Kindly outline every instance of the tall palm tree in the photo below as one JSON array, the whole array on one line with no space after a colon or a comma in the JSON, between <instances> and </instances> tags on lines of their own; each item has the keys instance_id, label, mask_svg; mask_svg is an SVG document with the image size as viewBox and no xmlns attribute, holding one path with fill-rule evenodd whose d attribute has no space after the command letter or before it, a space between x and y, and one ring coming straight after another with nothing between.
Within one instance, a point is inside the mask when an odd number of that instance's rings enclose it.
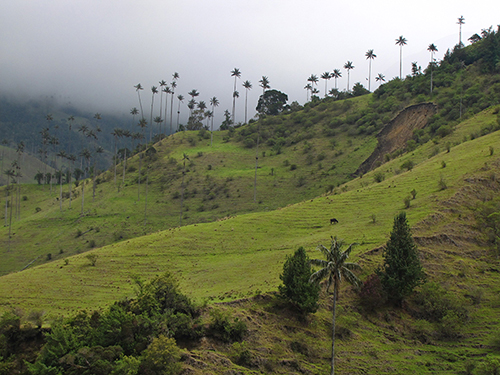
<instances>
[{"instance_id":1,"label":"tall palm tree","mask_svg":"<svg viewBox=\"0 0 500 375\"><path fill-rule=\"evenodd\" d=\"M377 57L374 53L374 51L375 50L371 49L367 51L365 55L366 57L369 61L369 86L368 90L371 91L371 68L372 60Z\"/></svg>"},{"instance_id":2,"label":"tall palm tree","mask_svg":"<svg viewBox=\"0 0 500 375\"><path fill-rule=\"evenodd\" d=\"M171 84L171 103L170 122L170 134L172 134L172 130L173 114L173 104L175 92L175 90L177 86L176 79L180 78L179 77L178 73L174 73L174 80Z\"/></svg>"},{"instance_id":3,"label":"tall palm tree","mask_svg":"<svg viewBox=\"0 0 500 375\"><path fill-rule=\"evenodd\" d=\"M165 92L165 86L167 86L167 84L165 80L161 80L160 82L159 80L160 92L160 112L159 110L160 117L162 116L163 100L162 101L163 92ZM159 128L160 140L161 138L161 122ZM165 115L165 121L166 119L166 114ZM165 111L166 112L166 108ZM168 94L167 95L168 97Z\"/></svg>"},{"instance_id":4,"label":"tall palm tree","mask_svg":"<svg viewBox=\"0 0 500 375\"><path fill-rule=\"evenodd\" d=\"M233 104L235 105L235 99L238 98L239 98L239 93L238 91L234 91L233 94ZM234 105L233 107L233 113L232 120L234 125L236 124L235 121L235 107Z\"/></svg>"},{"instance_id":5,"label":"tall palm tree","mask_svg":"<svg viewBox=\"0 0 500 375\"><path fill-rule=\"evenodd\" d=\"M402 47L407 44L407 39L405 38L401 35L398 39L394 40L397 42L395 44L400 46L400 79L402 79Z\"/></svg>"},{"instance_id":6,"label":"tall palm tree","mask_svg":"<svg viewBox=\"0 0 500 375\"><path fill-rule=\"evenodd\" d=\"M248 92L252 89L252 85L250 81L248 80L247 80L241 85L246 89L245 102L245 125L247 122L247 104Z\"/></svg>"},{"instance_id":7,"label":"tall palm tree","mask_svg":"<svg viewBox=\"0 0 500 375\"><path fill-rule=\"evenodd\" d=\"M265 113L261 113L260 116L261 117L259 121L258 122L257 136L256 149L256 158L255 156L256 162L255 167L254 188L254 203L258 202L256 198L257 194L257 181L258 159L258 150L260 138L260 125L263 120L264 114ZM270 89L270 84L269 80L267 76L262 76L262 78L259 82L263 90L262 98L264 99L266 89Z\"/></svg>"},{"instance_id":8,"label":"tall palm tree","mask_svg":"<svg viewBox=\"0 0 500 375\"><path fill-rule=\"evenodd\" d=\"M59 175L60 191L59 201L60 207L60 212L62 212L62 191L63 179L62 166L63 162L62 161L63 159L68 157L67 152L66 154L65 150L62 150L56 155L61 158L60 159Z\"/></svg>"},{"instance_id":9,"label":"tall palm tree","mask_svg":"<svg viewBox=\"0 0 500 375\"><path fill-rule=\"evenodd\" d=\"M188 107L191 111L190 110L190 115L192 115L192 110L193 110L196 104L195 97L199 96L199 92L195 89L193 89L187 94L191 96L191 99L188 104Z\"/></svg>"},{"instance_id":10,"label":"tall palm tree","mask_svg":"<svg viewBox=\"0 0 500 375\"><path fill-rule=\"evenodd\" d=\"M135 125L135 117L139 112L139 110L135 107L133 107L130 111L130 113L133 117L133 125Z\"/></svg>"},{"instance_id":11,"label":"tall palm tree","mask_svg":"<svg viewBox=\"0 0 500 375\"><path fill-rule=\"evenodd\" d=\"M234 68L231 72L231 76L235 78L234 83L233 94L233 99L232 116L233 124L235 124L235 103L236 97L234 94L236 91L236 89L237 79L241 77L241 72L238 68Z\"/></svg>"},{"instance_id":12,"label":"tall palm tree","mask_svg":"<svg viewBox=\"0 0 500 375\"><path fill-rule=\"evenodd\" d=\"M305 85L304 88L306 91L306 102L310 101L309 100L309 92L312 92L312 85L309 83Z\"/></svg>"},{"instance_id":13,"label":"tall palm tree","mask_svg":"<svg viewBox=\"0 0 500 375\"><path fill-rule=\"evenodd\" d=\"M177 97L178 101L178 105L177 118L177 129L179 126L180 110L180 106L184 99L183 95L178 95Z\"/></svg>"},{"instance_id":14,"label":"tall palm tree","mask_svg":"<svg viewBox=\"0 0 500 375\"><path fill-rule=\"evenodd\" d=\"M87 163L86 162L85 170L88 171L90 164L91 155L90 151L86 148L84 148L80 154L81 155L83 159L85 159ZM83 215L84 211L84 192L85 180L82 180L82 191L81 210L81 215Z\"/></svg>"},{"instance_id":15,"label":"tall palm tree","mask_svg":"<svg viewBox=\"0 0 500 375\"><path fill-rule=\"evenodd\" d=\"M141 148L141 143L139 141L139 164L138 183L138 202L140 199L140 192L141 176L142 160L143 154ZM138 125L141 129L141 140L144 139L144 130L147 126L147 124L146 120L142 119L141 118Z\"/></svg>"},{"instance_id":16,"label":"tall palm tree","mask_svg":"<svg viewBox=\"0 0 500 375\"><path fill-rule=\"evenodd\" d=\"M427 49L431 54L430 66L431 72L430 89L430 93L432 96L433 88L433 74L434 56L434 52L437 52L438 50L436 46L433 43L429 45Z\"/></svg>"},{"instance_id":17,"label":"tall palm tree","mask_svg":"<svg viewBox=\"0 0 500 375\"><path fill-rule=\"evenodd\" d=\"M313 74L311 74L311 75L307 80L311 85L311 100L312 98L312 92L314 88L314 85L318 85L317 84L319 80L317 76Z\"/></svg>"},{"instance_id":18,"label":"tall palm tree","mask_svg":"<svg viewBox=\"0 0 500 375\"><path fill-rule=\"evenodd\" d=\"M72 196L72 183L71 179L72 173L72 167L74 167L74 164L77 159L75 155L73 154L71 154L67 156L67 158L70 162L69 171L68 185L69 189L69 208L71 208Z\"/></svg>"},{"instance_id":19,"label":"tall palm tree","mask_svg":"<svg viewBox=\"0 0 500 375\"><path fill-rule=\"evenodd\" d=\"M382 73L378 73L377 77L375 79L376 81L381 83L386 81L385 78L385 77Z\"/></svg>"},{"instance_id":20,"label":"tall palm tree","mask_svg":"<svg viewBox=\"0 0 500 375\"><path fill-rule=\"evenodd\" d=\"M354 69L353 63L351 61L347 61L344 65L344 69L346 69L348 73L347 90L348 93L350 91L349 86L350 74L350 70Z\"/></svg>"},{"instance_id":21,"label":"tall palm tree","mask_svg":"<svg viewBox=\"0 0 500 375\"><path fill-rule=\"evenodd\" d=\"M213 129L214 113L215 107L219 106L219 101L215 96L210 99L210 104L212 107L211 126L211 147L213 143Z\"/></svg>"},{"instance_id":22,"label":"tall palm tree","mask_svg":"<svg viewBox=\"0 0 500 375\"><path fill-rule=\"evenodd\" d=\"M111 134L113 136L114 140L114 181L116 186L116 175L117 161L118 163L117 156L117 145L118 139L120 136L121 138L123 133L122 129L119 128L115 128Z\"/></svg>"},{"instance_id":23,"label":"tall palm tree","mask_svg":"<svg viewBox=\"0 0 500 375\"><path fill-rule=\"evenodd\" d=\"M335 89L338 89L337 83L337 79L342 77L342 73L340 69L334 69L332 73L332 75L335 80Z\"/></svg>"},{"instance_id":24,"label":"tall palm tree","mask_svg":"<svg viewBox=\"0 0 500 375\"><path fill-rule=\"evenodd\" d=\"M152 139L152 135L153 125L152 127L153 119L153 115L154 97L156 93L157 95L158 91L158 90L156 86L152 86L151 88L152 94L151 108L150 115L150 120L149 124L151 125L150 128L150 132L149 141L150 143Z\"/></svg>"},{"instance_id":25,"label":"tall palm tree","mask_svg":"<svg viewBox=\"0 0 500 375\"><path fill-rule=\"evenodd\" d=\"M333 284L334 289L333 302L332 335L331 370L330 375L334 375L335 353L335 325L336 305L339 293L340 283L344 279L352 285L359 286L359 280L353 272L360 269L359 264L347 262L347 261L354 245L352 244L344 251L342 251L343 241L333 237L332 236L330 249L320 244L317 248L325 256L326 260L320 259L312 259L310 263L323 268L312 274L309 281L313 283L319 283L322 279L327 279L327 292Z\"/></svg>"},{"instance_id":26,"label":"tall palm tree","mask_svg":"<svg viewBox=\"0 0 500 375\"><path fill-rule=\"evenodd\" d=\"M457 24L459 24L459 43L458 45L460 49L463 45L461 39L462 25L465 24L465 19L462 15L458 20Z\"/></svg>"},{"instance_id":27,"label":"tall palm tree","mask_svg":"<svg viewBox=\"0 0 500 375\"><path fill-rule=\"evenodd\" d=\"M329 72L324 72L323 74L322 72L321 78L325 80L325 98L327 95L328 90L327 86L327 82L334 76Z\"/></svg>"},{"instance_id":28,"label":"tall palm tree","mask_svg":"<svg viewBox=\"0 0 500 375\"><path fill-rule=\"evenodd\" d=\"M144 118L144 113L142 105L142 103L140 95L140 91L144 89L140 83L133 87L136 88L136 91L138 95L138 98L140 106L140 113L142 118Z\"/></svg>"},{"instance_id":29,"label":"tall palm tree","mask_svg":"<svg viewBox=\"0 0 500 375\"><path fill-rule=\"evenodd\" d=\"M164 118L165 124L165 133L166 131L166 127L168 103L168 95L171 94L173 98L173 93L172 89L168 86L166 86L162 91L166 93L165 106ZM161 123L160 126L160 134L162 134L161 127ZM172 125L170 121L170 130L172 127ZM172 118L172 113L171 116Z\"/></svg>"}]
</instances>

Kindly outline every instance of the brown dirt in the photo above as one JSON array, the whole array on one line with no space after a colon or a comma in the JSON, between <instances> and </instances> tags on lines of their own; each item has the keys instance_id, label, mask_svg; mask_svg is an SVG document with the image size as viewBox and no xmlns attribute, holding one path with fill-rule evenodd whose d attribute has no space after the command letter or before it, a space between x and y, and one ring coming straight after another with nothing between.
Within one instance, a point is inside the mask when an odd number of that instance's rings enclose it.
<instances>
[{"instance_id":1,"label":"brown dirt","mask_svg":"<svg viewBox=\"0 0 500 375\"><path fill-rule=\"evenodd\" d=\"M403 110L380 131L377 136L378 144L374 151L360 166L356 172L355 175L363 174L373 169L384 162L385 155L405 147L408 140L412 139L414 130L422 129L426 126L431 116L436 113L436 105L432 103L423 103L407 107Z\"/></svg>"}]
</instances>

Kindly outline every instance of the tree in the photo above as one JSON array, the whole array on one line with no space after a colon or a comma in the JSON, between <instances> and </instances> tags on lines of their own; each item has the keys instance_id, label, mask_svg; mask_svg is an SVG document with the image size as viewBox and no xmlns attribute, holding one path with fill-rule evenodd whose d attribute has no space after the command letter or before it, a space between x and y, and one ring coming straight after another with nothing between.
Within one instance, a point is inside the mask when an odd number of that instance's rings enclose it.
<instances>
[{"instance_id":1,"label":"tree","mask_svg":"<svg viewBox=\"0 0 500 375\"><path fill-rule=\"evenodd\" d=\"M459 39L458 48L462 48L463 44L461 40L462 29L462 25L465 24L465 19L462 15L458 20L457 24L459 24Z\"/></svg>"},{"instance_id":2,"label":"tree","mask_svg":"<svg viewBox=\"0 0 500 375\"><path fill-rule=\"evenodd\" d=\"M383 251L384 264L377 272L384 288L391 301L400 306L405 298L411 294L416 286L420 285L424 280L424 273L418 255L417 248L413 240L405 212L402 212L394 218L394 223L390 238Z\"/></svg>"},{"instance_id":3,"label":"tree","mask_svg":"<svg viewBox=\"0 0 500 375\"><path fill-rule=\"evenodd\" d=\"M312 93L312 85L309 83L305 85L304 88L306 91L306 100L308 103L309 99L309 94L310 90Z\"/></svg>"},{"instance_id":4,"label":"tree","mask_svg":"<svg viewBox=\"0 0 500 375\"><path fill-rule=\"evenodd\" d=\"M376 81L381 83L386 81L385 77L382 73L378 73L377 77L375 79Z\"/></svg>"},{"instance_id":5,"label":"tree","mask_svg":"<svg viewBox=\"0 0 500 375\"><path fill-rule=\"evenodd\" d=\"M140 110L141 118L144 118L144 114L143 110L142 103L140 95L140 91L144 89L140 83L133 87L136 88L136 91L138 95L139 104L140 106Z\"/></svg>"},{"instance_id":6,"label":"tree","mask_svg":"<svg viewBox=\"0 0 500 375\"><path fill-rule=\"evenodd\" d=\"M370 93L361 83L358 82L354 84L352 91L352 95L356 97L357 96L361 96Z\"/></svg>"},{"instance_id":7,"label":"tree","mask_svg":"<svg viewBox=\"0 0 500 375\"><path fill-rule=\"evenodd\" d=\"M163 101L162 96L163 98L163 92L167 93L166 94L167 99L165 101L165 115L164 117L166 121L167 107L168 92L165 89L166 85L168 88L167 83L165 80L161 80L160 82L159 80L160 92L160 109L159 114L160 112L160 118L161 118L163 106ZM161 122L159 128L160 140L161 138L161 133L162 135L161 128Z\"/></svg>"},{"instance_id":8,"label":"tree","mask_svg":"<svg viewBox=\"0 0 500 375\"><path fill-rule=\"evenodd\" d=\"M245 102L245 125L247 122L247 112L248 104L247 106L248 92L252 89L252 85L250 81L248 80L247 80L242 84L245 89L246 89Z\"/></svg>"},{"instance_id":9,"label":"tree","mask_svg":"<svg viewBox=\"0 0 500 375\"><path fill-rule=\"evenodd\" d=\"M177 97L178 101L178 105L177 118L177 129L179 126L180 109L180 106L184 99L183 95L178 95Z\"/></svg>"},{"instance_id":10,"label":"tree","mask_svg":"<svg viewBox=\"0 0 500 375\"><path fill-rule=\"evenodd\" d=\"M328 90L327 85L328 81L334 76L329 72L324 72L323 74L322 72L321 78L325 80L325 98L327 95Z\"/></svg>"},{"instance_id":11,"label":"tree","mask_svg":"<svg viewBox=\"0 0 500 375\"><path fill-rule=\"evenodd\" d=\"M399 45L400 47L400 79L402 79L402 47L407 44L407 40L402 35L397 39L396 40L396 45Z\"/></svg>"},{"instance_id":12,"label":"tree","mask_svg":"<svg viewBox=\"0 0 500 375\"><path fill-rule=\"evenodd\" d=\"M254 203L258 202L256 198L257 194L257 181L258 159L258 152L260 137L260 125L265 115L264 113L257 110L258 111L261 118L261 120L257 123L259 123L257 132L256 153L255 175L254 178ZM264 97L266 93L266 89L270 89L270 84L269 80L267 76L262 76L262 78L259 82L263 90L263 94L262 97Z\"/></svg>"},{"instance_id":13,"label":"tree","mask_svg":"<svg viewBox=\"0 0 500 375\"><path fill-rule=\"evenodd\" d=\"M150 129L149 143L152 139L152 130L153 116L154 98L155 94L159 93L158 92L158 90L156 86L152 86L151 88L152 94L151 108L150 115L150 121L149 123L151 124Z\"/></svg>"},{"instance_id":14,"label":"tree","mask_svg":"<svg viewBox=\"0 0 500 375\"><path fill-rule=\"evenodd\" d=\"M177 83L176 81L179 77L179 75L176 71L173 75L173 80L171 83L171 103L170 122L170 134L172 134L172 124L173 108L173 104L175 92L176 86L177 88Z\"/></svg>"},{"instance_id":15,"label":"tree","mask_svg":"<svg viewBox=\"0 0 500 375\"><path fill-rule=\"evenodd\" d=\"M342 251L343 241L333 237L331 239L331 245L329 249L322 245L318 245L317 249L322 252L327 260L317 259L311 260L311 263L323 268L311 275L310 280L311 283L319 283L322 279L327 279L327 291L329 291L331 285L334 287L333 304L332 332L331 372L329 374L334 375L335 343L335 323L336 305L339 293L340 283L344 279L352 285L359 286L360 282L353 271L361 269L357 263L346 262L355 244L351 244L345 251Z\"/></svg>"},{"instance_id":16,"label":"tree","mask_svg":"<svg viewBox=\"0 0 500 375\"><path fill-rule=\"evenodd\" d=\"M337 83L337 79L342 77L342 73L340 69L334 69L332 73L332 75L335 80L335 89L338 89Z\"/></svg>"},{"instance_id":17,"label":"tree","mask_svg":"<svg viewBox=\"0 0 500 375\"><path fill-rule=\"evenodd\" d=\"M235 97L236 89L237 79L241 77L241 72L238 68L234 68L231 72L231 76L235 78L234 82L233 95L232 117L233 123L235 123L235 101L237 97L236 95Z\"/></svg>"},{"instance_id":18,"label":"tree","mask_svg":"<svg viewBox=\"0 0 500 375\"><path fill-rule=\"evenodd\" d=\"M416 62L412 62L412 76L415 77L419 75L421 75L421 66L418 66L417 62L415 61Z\"/></svg>"},{"instance_id":19,"label":"tree","mask_svg":"<svg viewBox=\"0 0 500 375\"><path fill-rule=\"evenodd\" d=\"M212 107L211 126L211 147L213 143L213 124L214 114L215 106L216 108L219 104L219 101L215 96L210 99L210 104Z\"/></svg>"},{"instance_id":20,"label":"tree","mask_svg":"<svg viewBox=\"0 0 500 375\"><path fill-rule=\"evenodd\" d=\"M277 115L282 112L285 108L288 98L286 94L277 90L273 89L265 92L259 99L258 104L256 108L257 112L267 115Z\"/></svg>"},{"instance_id":21,"label":"tree","mask_svg":"<svg viewBox=\"0 0 500 375\"><path fill-rule=\"evenodd\" d=\"M431 74L430 87L430 93L432 96L433 88L433 67L435 63L434 55L435 54L433 53L438 51L437 47L433 44L430 44L427 49L431 54L430 65Z\"/></svg>"},{"instance_id":22,"label":"tree","mask_svg":"<svg viewBox=\"0 0 500 375\"><path fill-rule=\"evenodd\" d=\"M349 86L350 70L354 69L353 63L351 61L347 61L344 65L344 69L346 69L348 73L347 90L348 93L349 91Z\"/></svg>"},{"instance_id":23,"label":"tree","mask_svg":"<svg viewBox=\"0 0 500 375\"><path fill-rule=\"evenodd\" d=\"M311 89L310 87L311 93L311 101L312 99L312 95L314 87L315 84L316 86L319 80L317 76L313 74L311 74L311 75L307 80L309 83L310 81Z\"/></svg>"},{"instance_id":24,"label":"tree","mask_svg":"<svg viewBox=\"0 0 500 375\"><path fill-rule=\"evenodd\" d=\"M303 247L299 247L292 256L287 256L283 268L283 273L279 276L283 283L279 288L280 295L298 308L304 314L316 312L318 307L319 291L319 284L308 283L312 273L309 259Z\"/></svg>"},{"instance_id":25,"label":"tree","mask_svg":"<svg viewBox=\"0 0 500 375\"><path fill-rule=\"evenodd\" d=\"M367 51L365 55L366 57L369 61L369 84L368 91L371 91L371 68L372 60L377 57L374 53L374 51L375 50L371 49Z\"/></svg>"}]
</instances>

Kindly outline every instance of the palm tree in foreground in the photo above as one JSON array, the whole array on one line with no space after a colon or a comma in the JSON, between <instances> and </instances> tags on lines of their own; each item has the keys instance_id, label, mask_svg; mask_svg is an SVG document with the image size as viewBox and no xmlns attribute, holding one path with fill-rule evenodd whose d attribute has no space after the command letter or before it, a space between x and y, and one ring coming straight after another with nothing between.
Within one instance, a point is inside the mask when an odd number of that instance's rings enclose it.
<instances>
[{"instance_id":1,"label":"palm tree in foreground","mask_svg":"<svg viewBox=\"0 0 500 375\"><path fill-rule=\"evenodd\" d=\"M340 69L334 69L332 73L332 76L335 80L335 89L338 89L337 83L337 79L342 77L342 73Z\"/></svg>"},{"instance_id":2,"label":"palm tree in foreground","mask_svg":"<svg viewBox=\"0 0 500 375\"><path fill-rule=\"evenodd\" d=\"M400 47L400 79L402 79L402 47L407 44L407 40L402 35L397 39L396 40L396 45L399 45Z\"/></svg>"},{"instance_id":3,"label":"palm tree in foreground","mask_svg":"<svg viewBox=\"0 0 500 375\"><path fill-rule=\"evenodd\" d=\"M312 259L310 263L323 268L312 274L309 281L313 283L319 283L322 279L327 279L327 292L333 284L334 289L333 302L332 348L331 359L331 370L330 374L334 375L335 322L336 304L339 293L340 284L344 278L352 285L359 286L360 281L352 271L359 270L360 266L356 263L347 262L354 244L352 244L344 251L342 251L343 241L333 237L331 239L331 245L329 249L322 245L318 245L317 249L323 253L327 260L317 259Z\"/></svg>"},{"instance_id":4,"label":"palm tree in foreground","mask_svg":"<svg viewBox=\"0 0 500 375\"><path fill-rule=\"evenodd\" d=\"M328 90L327 86L327 83L333 76L334 75L329 72L325 72L321 74L321 78L325 80L325 98L327 95Z\"/></svg>"},{"instance_id":5,"label":"palm tree in foreground","mask_svg":"<svg viewBox=\"0 0 500 375\"><path fill-rule=\"evenodd\" d=\"M261 113L261 118L259 122L258 123L257 135L256 150L256 156L255 158L256 162L255 167L254 188L254 201L256 204L257 200L256 198L257 196L257 181L258 159L258 152L260 137L260 125L263 120L264 114L265 113ZM267 76L262 76L262 79L259 81L260 85L263 89L262 99L264 100L266 89L270 89L270 84L269 80Z\"/></svg>"},{"instance_id":6,"label":"palm tree in foreground","mask_svg":"<svg viewBox=\"0 0 500 375\"><path fill-rule=\"evenodd\" d=\"M375 50L371 49L367 51L365 55L368 60L369 58L369 85L368 90L371 91L371 68L372 60L377 57L374 53L374 51Z\"/></svg>"},{"instance_id":7,"label":"palm tree in foreground","mask_svg":"<svg viewBox=\"0 0 500 375\"><path fill-rule=\"evenodd\" d=\"M232 116L233 124L235 124L235 101L237 97L238 96L235 96L236 89L237 79L241 77L241 72L238 68L234 68L231 72L231 76L235 78L233 92L233 97Z\"/></svg>"}]
</instances>

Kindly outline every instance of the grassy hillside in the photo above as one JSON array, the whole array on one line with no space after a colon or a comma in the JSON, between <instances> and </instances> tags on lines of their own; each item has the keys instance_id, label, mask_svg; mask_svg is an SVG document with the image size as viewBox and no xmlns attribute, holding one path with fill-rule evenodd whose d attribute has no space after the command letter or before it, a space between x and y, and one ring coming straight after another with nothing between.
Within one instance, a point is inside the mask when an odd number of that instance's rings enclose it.
<instances>
[{"instance_id":1,"label":"grassy hillside","mask_svg":"<svg viewBox=\"0 0 500 375\"><path fill-rule=\"evenodd\" d=\"M240 215L214 222L169 229L94 250L99 257L96 267L91 267L84 254L69 258L67 266L61 259L39 267L1 277L2 305L19 304L28 309L36 307L59 313L74 308L86 308L99 305L131 293L131 275L138 274L145 278L168 269L178 274L182 285L195 298L219 301L252 295L258 291L264 292L275 290L284 257L300 245L312 250L318 243L326 243L331 235L336 235L348 241L360 243L355 252L356 257L383 244L389 234L393 216L404 208L404 200L414 188L417 192L416 199L412 201L408 213L412 226L438 213L440 202L448 200L466 184L464 177L477 171L496 160L496 155L490 156L490 147L497 145L500 137L498 132L453 146L447 151L447 144L451 143L471 126L494 119L493 111L488 111L464 123L450 139L443 139L441 144L429 144L384 165L378 169L344 185L333 193L273 211ZM401 164L410 159L417 165L412 170L402 172ZM385 174L384 182L377 183L372 176L381 172ZM339 225L331 226L328 220L334 216L340 221ZM437 228L431 227L416 235L426 235ZM441 190L440 181L444 181L448 188ZM249 276L241 279L242 272ZM267 267L254 267L257 263Z\"/></svg>"},{"instance_id":2,"label":"grassy hillside","mask_svg":"<svg viewBox=\"0 0 500 375\"><path fill-rule=\"evenodd\" d=\"M458 126L453 134L437 143L432 142L390 161L379 168L338 188L332 193L273 211L240 215L211 223L195 224L158 232L94 250L90 254L98 255L95 266L82 254L0 277L0 305L4 311L14 307L26 311L46 311L45 320L75 310L102 307L120 298L134 296L134 277L148 279L167 270L178 276L182 290L199 301L221 302L244 298L238 302L206 308L205 322L209 320L208 310L221 309L245 320L250 330L241 347L207 340L184 350L184 366L196 374L217 373L229 368L246 373L321 373L327 370L329 361L330 298L323 296L320 310L304 323L272 296L252 297L277 290L284 257L303 245L311 256L320 256L314 249L320 243L327 245L331 234L358 244L352 258L363 267L362 278L370 274L381 263L381 247L388 238L394 215L405 208L404 200L414 188L417 194L407 211L429 283L435 282L455 296L468 311L468 319L459 323L435 323L419 318L419 299L411 299L404 309L379 308L375 313L364 310L354 292L343 286L337 325L342 333L337 347L338 373L461 373L470 362L484 367L486 355L495 353L497 347L498 293L498 259L478 230L475 215L483 201L496 194L499 188L500 161L495 152L500 140L500 133L496 132L471 140L470 135L486 124L496 121L496 109L492 108ZM243 366L236 364L242 348L249 351L250 360ZM416 165L408 172L400 167L410 159ZM383 182L376 182L374 175L384 173ZM328 223L334 216L340 221L335 227ZM455 335L443 336L450 329Z\"/></svg>"}]
</instances>

